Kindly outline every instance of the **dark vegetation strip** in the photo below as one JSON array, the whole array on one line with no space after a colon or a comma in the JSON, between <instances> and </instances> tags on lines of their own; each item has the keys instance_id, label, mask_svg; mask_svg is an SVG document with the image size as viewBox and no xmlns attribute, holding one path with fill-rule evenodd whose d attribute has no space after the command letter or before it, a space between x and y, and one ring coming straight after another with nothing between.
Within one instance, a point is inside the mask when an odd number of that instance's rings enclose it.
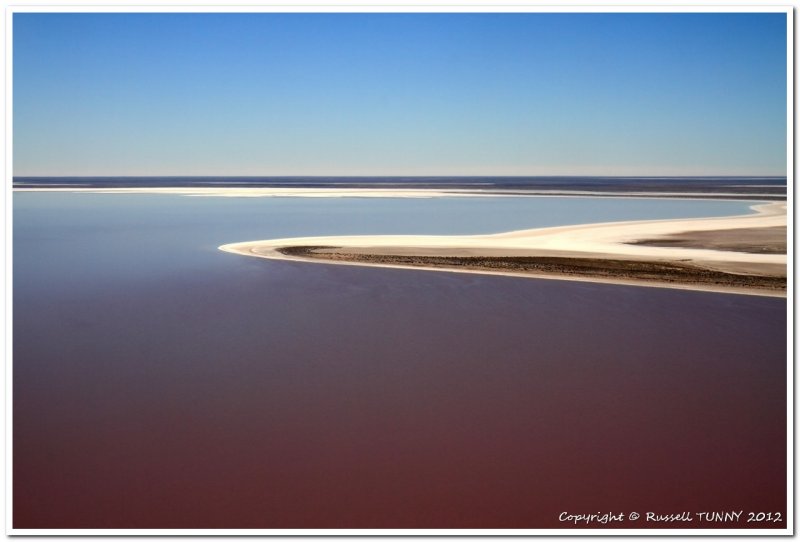
<instances>
[{"instance_id":1,"label":"dark vegetation strip","mask_svg":"<svg viewBox=\"0 0 800 542\"><path fill-rule=\"evenodd\" d=\"M554 274L592 278L614 278L687 284L696 284L786 290L786 279L781 277L741 275L705 269L686 264L627 260L553 257L461 257L363 254L346 252L335 247L323 246L300 246L278 248L279 253L291 256L349 262L460 269L509 271L536 274Z\"/></svg>"},{"instance_id":2,"label":"dark vegetation strip","mask_svg":"<svg viewBox=\"0 0 800 542\"><path fill-rule=\"evenodd\" d=\"M627 243L633 245L637 245L672 248L689 248L721 250L726 251L741 252L757 254L786 254L786 244L774 246L766 245L747 245L735 243L721 244L711 247L701 242L694 242L690 240L676 239L670 239L656 239L639 241Z\"/></svg>"},{"instance_id":3,"label":"dark vegetation strip","mask_svg":"<svg viewBox=\"0 0 800 542\"><path fill-rule=\"evenodd\" d=\"M677 247L707 249L764 254L786 254L787 248L787 232L786 227L775 227L745 228L726 230L716 230L688 232L663 236L651 239L646 239L629 243L629 244L662 247Z\"/></svg>"}]
</instances>

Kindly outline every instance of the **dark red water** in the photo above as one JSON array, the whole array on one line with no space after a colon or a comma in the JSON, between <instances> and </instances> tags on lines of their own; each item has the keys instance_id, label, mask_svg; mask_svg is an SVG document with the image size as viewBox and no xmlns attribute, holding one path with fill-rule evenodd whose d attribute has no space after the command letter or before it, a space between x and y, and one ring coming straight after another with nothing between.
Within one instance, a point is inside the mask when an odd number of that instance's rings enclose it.
<instances>
[{"instance_id":1,"label":"dark red water","mask_svg":"<svg viewBox=\"0 0 800 542\"><path fill-rule=\"evenodd\" d=\"M786 300L778 299L536 280L265 262L243 258L235 278L223 274L160 278L139 291L97 286L91 294L67 292L17 300L14 317L14 528L572 528L559 520L560 513L745 511L739 523L622 523L610 527L660 528L785 527L785 523L744 523L749 512L786 512Z\"/></svg>"}]
</instances>

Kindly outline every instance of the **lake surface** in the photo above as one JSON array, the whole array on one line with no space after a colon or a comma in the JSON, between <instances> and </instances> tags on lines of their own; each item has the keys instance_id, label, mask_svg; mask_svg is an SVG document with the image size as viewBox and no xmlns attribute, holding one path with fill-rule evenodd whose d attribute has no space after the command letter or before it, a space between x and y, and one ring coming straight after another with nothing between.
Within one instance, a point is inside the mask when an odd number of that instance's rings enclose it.
<instances>
[{"instance_id":1,"label":"lake surface","mask_svg":"<svg viewBox=\"0 0 800 542\"><path fill-rule=\"evenodd\" d=\"M216 246L246 240L328 234L476 234L583 222L744 214L751 202L568 198L312 199L236 199L146 195L15 193L14 198L14 528L566 528L560 513L721 511L786 512L786 303L784 299L559 281L268 261L223 253ZM609 527L658 528L786 527L784 522L747 524L741 523L617 524Z\"/></svg>"}]
</instances>

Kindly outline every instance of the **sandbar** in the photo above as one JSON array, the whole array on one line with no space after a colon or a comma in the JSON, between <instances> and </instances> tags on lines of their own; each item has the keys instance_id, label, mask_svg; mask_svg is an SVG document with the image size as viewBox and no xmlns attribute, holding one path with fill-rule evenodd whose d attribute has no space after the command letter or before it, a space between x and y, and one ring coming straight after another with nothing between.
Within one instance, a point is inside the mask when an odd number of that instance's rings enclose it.
<instances>
[{"instance_id":1,"label":"sandbar","mask_svg":"<svg viewBox=\"0 0 800 542\"><path fill-rule=\"evenodd\" d=\"M634 221L588 224L532 229L485 235L454 236L414 235L308 237L253 241L223 245L220 250L255 257L332 264L406 268L603 282L760 295L786 296L787 255L775 247L786 243L787 211L786 202L770 202L753 206L753 214L737 216L693 219ZM731 235L747 240L744 247L725 242ZM684 241L676 243L670 242L676 235ZM755 246L759 239L766 244L762 247Z\"/></svg>"}]
</instances>

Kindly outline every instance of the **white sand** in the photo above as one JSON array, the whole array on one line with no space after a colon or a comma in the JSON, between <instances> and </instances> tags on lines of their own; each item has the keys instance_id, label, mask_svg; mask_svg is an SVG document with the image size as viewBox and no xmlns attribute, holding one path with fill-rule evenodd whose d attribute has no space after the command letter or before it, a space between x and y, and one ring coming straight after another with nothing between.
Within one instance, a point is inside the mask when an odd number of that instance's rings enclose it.
<instances>
[{"instance_id":1,"label":"white sand","mask_svg":"<svg viewBox=\"0 0 800 542\"><path fill-rule=\"evenodd\" d=\"M578 225L524 230L489 235L455 236L394 235L388 236L332 236L289 238L229 244L218 247L224 251L263 256L266 250L290 246L373 247L377 248L408 247L491 249L506 249L516 252L538 250L568 251L578 256L585 253L637 257L674 259L713 259L786 264L786 255L746 253L625 244L660 235L697 231L779 226L786 227L786 203L780 202L753 206L756 214L733 217L694 219L620 222ZM251 249L258 249L259 254L254 254Z\"/></svg>"},{"instance_id":2,"label":"white sand","mask_svg":"<svg viewBox=\"0 0 800 542\"><path fill-rule=\"evenodd\" d=\"M293 246L332 246L367 253L388 254L465 255L555 255L571 257L615 258L651 261L684 261L710 268L747 274L750 268L758 274L759 266L771 269L785 269L788 257L784 254L764 254L688 248L633 245L628 243L660 236L695 231L708 231L745 228L787 227L786 202L774 202L753 206L754 214L733 217L619 222L532 229L489 235L461 236L340 236L291 238L227 244L219 247L223 251L263 258L297 260L321 263L399 267L405 266L302 258L281 254L277 248ZM464 272L521 275L523 274L491 271L469 270ZM693 287L684 285L677 287L710 290L719 289L701 286ZM630 281L603 281L631 283Z\"/></svg>"}]
</instances>

